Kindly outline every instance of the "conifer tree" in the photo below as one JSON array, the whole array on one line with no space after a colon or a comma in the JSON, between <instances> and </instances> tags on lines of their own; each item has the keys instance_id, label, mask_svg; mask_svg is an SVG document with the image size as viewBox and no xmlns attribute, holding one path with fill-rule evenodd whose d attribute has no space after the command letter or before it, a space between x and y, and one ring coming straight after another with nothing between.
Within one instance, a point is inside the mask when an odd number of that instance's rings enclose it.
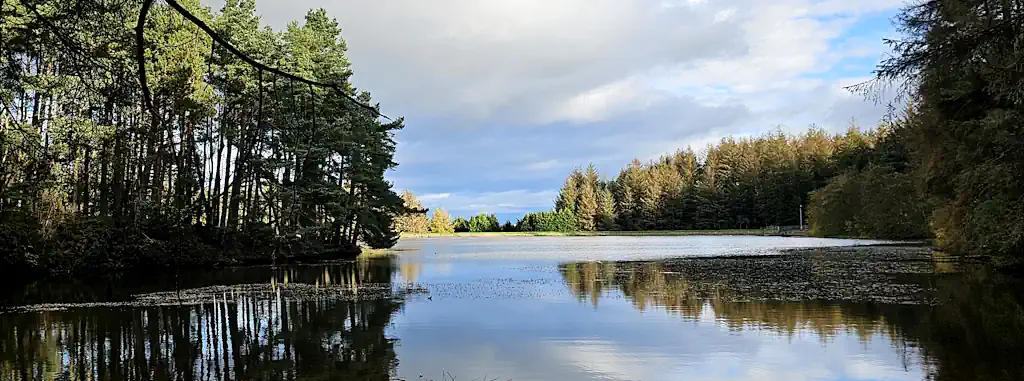
<instances>
[{"instance_id":1,"label":"conifer tree","mask_svg":"<svg viewBox=\"0 0 1024 381\"><path fill-rule=\"evenodd\" d=\"M268 260L276 255L358 254L357 243L386 247L397 239L391 219L404 212L402 201L382 176L395 166L393 134L404 126L401 118L385 122L368 93L359 91L348 83L351 72L339 26L322 10L312 10L281 33L268 28L256 14L254 0L228 0L214 11L193 0L118 2L41 0L30 2L2 2L3 32L0 36L0 97L6 106L0 113L0 219L3 231L26 232L17 262L57 272L72 271L77 267L121 265L120 260L166 264L221 258L225 261ZM64 245L42 245L43 240L68 242Z\"/></svg>"},{"instance_id":2,"label":"conifer tree","mask_svg":"<svg viewBox=\"0 0 1024 381\"><path fill-rule=\"evenodd\" d=\"M577 206L579 202L581 184L583 180L583 174L578 168L574 168L566 179L555 202L555 211L568 211L571 213L576 213Z\"/></svg>"}]
</instances>

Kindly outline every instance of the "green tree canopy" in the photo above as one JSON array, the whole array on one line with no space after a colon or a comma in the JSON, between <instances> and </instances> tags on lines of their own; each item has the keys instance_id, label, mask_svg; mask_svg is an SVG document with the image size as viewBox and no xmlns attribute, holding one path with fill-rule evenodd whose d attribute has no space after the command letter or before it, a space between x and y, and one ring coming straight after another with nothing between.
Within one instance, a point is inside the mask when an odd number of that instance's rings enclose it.
<instances>
[{"instance_id":1,"label":"green tree canopy","mask_svg":"<svg viewBox=\"0 0 1024 381\"><path fill-rule=\"evenodd\" d=\"M395 166L393 134L404 126L403 120L384 121L369 94L350 85L351 70L339 25L322 10L312 10L281 33L262 23L252 0L227 0L218 11L202 6L198 0L119 2L45 0L0 2L0 84L0 191L0 230L5 231L3 245L20 245L7 261L22 267L49 269L56 272L118 266L269 260L279 255L356 255L360 244L386 247L398 239L391 220L402 211L402 201L382 176Z\"/></svg>"}]
</instances>

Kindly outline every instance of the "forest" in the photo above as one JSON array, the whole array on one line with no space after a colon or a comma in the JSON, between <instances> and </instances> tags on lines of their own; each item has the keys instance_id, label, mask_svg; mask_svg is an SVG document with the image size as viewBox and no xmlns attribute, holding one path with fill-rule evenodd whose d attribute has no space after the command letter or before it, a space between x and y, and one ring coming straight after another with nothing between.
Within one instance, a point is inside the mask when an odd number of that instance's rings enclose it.
<instances>
[{"instance_id":1,"label":"forest","mask_svg":"<svg viewBox=\"0 0 1024 381\"><path fill-rule=\"evenodd\" d=\"M322 10L310 10L303 19L277 31L262 23L253 0L227 0L219 11L201 6L198 0L59 1L13 0L0 2L0 103L0 266L5 272L65 274L149 266L210 265L356 256L360 246L391 247L397 240L392 218L404 212L402 201L383 177L394 166L395 132L403 127L403 120L385 117L367 92L356 89L348 82L352 74L339 24Z\"/></svg>"},{"instance_id":2,"label":"forest","mask_svg":"<svg viewBox=\"0 0 1024 381\"><path fill-rule=\"evenodd\" d=\"M883 125L874 130L862 131L853 126L844 134L831 135L819 128L812 128L800 135L788 135L779 131L752 138L725 138L697 153L689 147L645 164L635 159L612 180L605 180L592 166L574 169L565 181L554 206L556 212L566 212L574 216L576 230L673 230L758 229L774 226L797 226L809 220L811 228L818 235L839 236L865 236L895 238L916 238L928 236L926 218L919 212L923 199L901 176L907 169L905 147L894 126ZM824 223L823 209L845 214L834 216L848 223L832 226ZM854 193L837 194L838 179L852 177L846 184ZM841 211L833 210L833 202L859 202ZM897 213L874 213L881 210L889 210ZM863 171L873 175L857 177Z\"/></svg>"}]
</instances>

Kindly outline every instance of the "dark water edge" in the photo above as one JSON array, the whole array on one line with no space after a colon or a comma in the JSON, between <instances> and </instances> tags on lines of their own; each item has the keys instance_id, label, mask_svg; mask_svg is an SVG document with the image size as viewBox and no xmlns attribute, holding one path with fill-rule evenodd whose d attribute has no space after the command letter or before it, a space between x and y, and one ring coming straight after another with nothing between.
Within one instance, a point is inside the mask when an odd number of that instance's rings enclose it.
<instances>
[{"instance_id":1,"label":"dark water edge","mask_svg":"<svg viewBox=\"0 0 1024 381\"><path fill-rule=\"evenodd\" d=\"M42 293L38 297L72 301L84 296L76 293L63 296L62 289L88 288L92 294L104 293L108 299L131 294L124 289L135 291L149 289L160 290L170 287L187 287L195 283L197 279L207 279L212 274L245 272L239 269L275 266L314 264L323 264L354 259L362 252L358 249L348 250L312 251L283 254L264 253L240 255L226 255L226 251L207 248L203 250L153 254L139 254L96 261L97 263L85 265L80 264L66 265L56 269L46 269L44 265L28 266L19 265L0 268L0 289L35 289ZM0 305L17 303L17 299L5 300L6 295L0 291ZM103 291L97 287L110 289Z\"/></svg>"},{"instance_id":2,"label":"dark water edge","mask_svg":"<svg viewBox=\"0 0 1024 381\"><path fill-rule=\"evenodd\" d=\"M201 379L205 380L288 379L391 380L402 362L426 355L413 349L400 356L401 337L388 328L409 303L423 303L427 294L443 299L443 284L417 283L400 256L289 266L253 266L171 273L122 274L118 277L39 282L24 288L4 288L0 302L8 311L0 314L0 380L98 379L120 380ZM1024 351L1024 290L1019 279L983 263L936 256L926 247L891 245L787 250L784 255L683 258L643 261L562 261L556 266L561 286L580 302L598 308L611 295L621 295L638 311L658 309L689 319L698 319L710 304L718 321L731 330L788 334L808 330L822 337L851 334L863 337L882 334L902 346L910 358L919 354L929 380L1008 380L1024 378L1024 365L1018 355ZM438 343L435 351L453 350ZM437 363L437 371L452 364Z\"/></svg>"}]
</instances>

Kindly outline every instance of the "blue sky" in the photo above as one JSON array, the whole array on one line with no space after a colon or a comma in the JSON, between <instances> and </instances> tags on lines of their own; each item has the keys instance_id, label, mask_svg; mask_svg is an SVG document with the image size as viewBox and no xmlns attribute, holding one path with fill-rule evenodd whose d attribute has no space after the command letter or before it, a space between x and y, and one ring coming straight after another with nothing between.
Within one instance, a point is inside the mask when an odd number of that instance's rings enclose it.
<instances>
[{"instance_id":1,"label":"blue sky","mask_svg":"<svg viewBox=\"0 0 1024 381\"><path fill-rule=\"evenodd\" d=\"M278 28L304 15L306 8L323 7L340 22L353 66L355 85L371 92L388 116L406 116L406 129L398 134L397 169L389 175L396 188L413 190L429 208L443 207L455 215L466 216L482 212L498 214L500 220L514 220L526 212L550 209L564 177L574 167L593 163L604 176L612 177L634 157L644 161L689 145L698 148L729 135L755 135L778 127L798 133L812 123L832 131L843 131L853 118L862 126L873 126L886 110L842 88L869 78L875 64L887 50L881 38L897 36L890 22L903 0L393 0L381 1L265 0L256 2L264 21Z\"/></svg>"}]
</instances>

